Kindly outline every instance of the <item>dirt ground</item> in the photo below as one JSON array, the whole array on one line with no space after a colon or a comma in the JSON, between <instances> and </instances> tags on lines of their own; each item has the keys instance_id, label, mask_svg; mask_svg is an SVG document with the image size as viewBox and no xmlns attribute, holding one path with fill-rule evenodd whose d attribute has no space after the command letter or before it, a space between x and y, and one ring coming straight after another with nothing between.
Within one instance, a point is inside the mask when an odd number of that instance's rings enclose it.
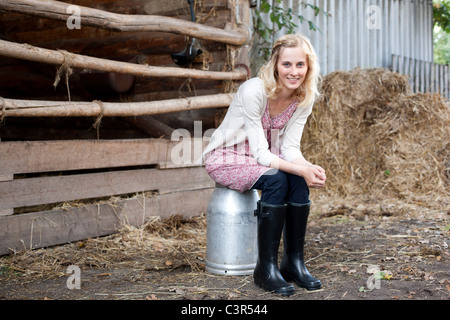
<instances>
[{"instance_id":1,"label":"dirt ground","mask_svg":"<svg viewBox=\"0 0 450 320\"><path fill-rule=\"evenodd\" d=\"M283 297L266 292L254 285L252 276L219 276L208 273L204 267L206 252L206 220L204 216L187 219L173 219L169 221L155 221L140 229L124 228L120 233L99 239L91 239L70 244L0 257L0 299L9 300L350 300L446 300L450 299L449 212L423 209L397 204L384 203L364 206L354 204L316 207L312 212L307 236L306 257L310 272L322 281L323 289L310 292L296 287L296 293L289 297ZM73 273L67 268L74 265L79 268L79 290Z\"/></svg>"}]
</instances>

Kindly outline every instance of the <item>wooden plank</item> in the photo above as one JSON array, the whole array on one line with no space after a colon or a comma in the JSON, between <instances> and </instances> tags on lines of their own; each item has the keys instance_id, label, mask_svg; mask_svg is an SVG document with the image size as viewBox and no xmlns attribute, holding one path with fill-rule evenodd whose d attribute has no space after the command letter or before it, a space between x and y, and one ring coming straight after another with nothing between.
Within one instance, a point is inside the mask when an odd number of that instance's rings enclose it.
<instances>
[{"instance_id":1,"label":"wooden plank","mask_svg":"<svg viewBox=\"0 0 450 320\"><path fill-rule=\"evenodd\" d=\"M195 167L191 168L184 168L163 170L153 169L129 170L97 173L47 177L14 180L0 183L0 209L14 208L82 199L86 199L156 190L161 194L177 191L195 190L214 187L214 183L203 167Z\"/></svg>"},{"instance_id":2,"label":"wooden plank","mask_svg":"<svg viewBox=\"0 0 450 320\"><path fill-rule=\"evenodd\" d=\"M415 84L413 88L413 93L415 93L419 92L420 84L420 69L419 62L418 60L414 60L415 71L415 75L414 80L415 78Z\"/></svg>"},{"instance_id":3,"label":"wooden plank","mask_svg":"<svg viewBox=\"0 0 450 320\"><path fill-rule=\"evenodd\" d=\"M6 172L19 173L45 172L102 168L147 165L168 161L171 149L175 143L165 139L139 139L137 140L88 140L56 141L38 141L34 142L26 141L0 142L0 171Z\"/></svg>"},{"instance_id":4,"label":"wooden plank","mask_svg":"<svg viewBox=\"0 0 450 320\"><path fill-rule=\"evenodd\" d=\"M393 72L397 73L399 70L399 65L398 67L399 61L399 56L394 54L392 54L392 68Z\"/></svg>"},{"instance_id":5,"label":"wooden plank","mask_svg":"<svg viewBox=\"0 0 450 320\"><path fill-rule=\"evenodd\" d=\"M403 74L402 65L403 67L403 59L400 55L398 58L398 73Z\"/></svg>"},{"instance_id":6,"label":"wooden plank","mask_svg":"<svg viewBox=\"0 0 450 320\"><path fill-rule=\"evenodd\" d=\"M432 94L435 90L435 71L434 64L432 63L430 63L430 67L431 69L430 74L431 72L431 77L430 82L431 80L430 87L430 92L432 92Z\"/></svg>"},{"instance_id":7,"label":"wooden plank","mask_svg":"<svg viewBox=\"0 0 450 320\"><path fill-rule=\"evenodd\" d=\"M425 93L425 61L419 60L418 62L420 65L420 92Z\"/></svg>"},{"instance_id":8,"label":"wooden plank","mask_svg":"<svg viewBox=\"0 0 450 320\"><path fill-rule=\"evenodd\" d=\"M431 82L432 76L431 74L432 62L427 62L426 65L426 92L431 92Z\"/></svg>"},{"instance_id":9,"label":"wooden plank","mask_svg":"<svg viewBox=\"0 0 450 320\"><path fill-rule=\"evenodd\" d=\"M0 209L0 216L12 215L14 212L15 211L11 208L7 208L9 209Z\"/></svg>"},{"instance_id":10,"label":"wooden plank","mask_svg":"<svg viewBox=\"0 0 450 320\"><path fill-rule=\"evenodd\" d=\"M191 147L191 157L185 161L191 161L185 165L193 164L200 156L203 149L209 141L200 137L194 138L184 137L173 141L166 139L141 139L119 140L87 140L37 141L33 142L29 141L0 142L0 171L17 174L21 173L52 172L75 170L80 170L149 165L156 165L160 163L169 163L178 160L171 158L179 156L171 154L173 150L179 151Z\"/></svg>"},{"instance_id":11,"label":"wooden plank","mask_svg":"<svg viewBox=\"0 0 450 320\"><path fill-rule=\"evenodd\" d=\"M412 88L414 88L414 66L415 60L411 58L410 58L405 61L407 61L406 72L409 76L409 81Z\"/></svg>"},{"instance_id":12,"label":"wooden plank","mask_svg":"<svg viewBox=\"0 0 450 320\"><path fill-rule=\"evenodd\" d=\"M439 69L437 64L433 64L434 76L434 84L433 93L439 92Z\"/></svg>"},{"instance_id":13,"label":"wooden plank","mask_svg":"<svg viewBox=\"0 0 450 320\"><path fill-rule=\"evenodd\" d=\"M125 225L140 226L152 216L169 217L173 215L182 215L188 217L197 216L205 212L211 195L214 189L204 189L202 190L178 192L147 198L139 197L109 204L94 205L66 210L59 210L0 217L0 256L19 250L27 250L67 243L84 239L112 234L116 232Z\"/></svg>"},{"instance_id":14,"label":"wooden plank","mask_svg":"<svg viewBox=\"0 0 450 320\"><path fill-rule=\"evenodd\" d=\"M445 66L444 75L445 79L444 80L445 88L444 97L448 99L450 98L450 88L449 69L449 65L447 65Z\"/></svg>"},{"instance_id":15,"label":"wooden plank","mask_svg":"<svg viewBox=\"0 0 450 320\"><path fill-rule=\"evenodd\" d=\"M0 187L2 183L8 181L12 181L13 179L13 174L7 173L1 173L0 171ZM3 209L0 207L0 216L11 215L12 215L14 211L12 206L10 207L5 206ZM0 191L0 199L2 194ZM0 206L1 206L1 202L0 201Z\"/></svg>"}]
</instances>

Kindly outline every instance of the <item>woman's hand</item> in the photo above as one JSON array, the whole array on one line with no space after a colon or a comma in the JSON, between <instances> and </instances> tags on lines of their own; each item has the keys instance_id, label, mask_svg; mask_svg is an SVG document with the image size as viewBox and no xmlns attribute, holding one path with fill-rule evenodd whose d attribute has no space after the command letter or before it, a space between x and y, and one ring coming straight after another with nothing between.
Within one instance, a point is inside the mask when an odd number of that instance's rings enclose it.
<instances>
[{"instance_id":1,"label":"woman's hand","mask_svg":"<svg viewBox=\"0 0 450 320\"><path fill-rule=\"evenodd\" d=\"M271 164L271 168L274 168L289 173L298 175L303 177L310 188L320 188L324 187L326 181L326 177L325 170L321 167L310 163L303 159L296 159L291 162L286 161L277 157Z\"/></svg>"},{"instance_id":2,"label":"woman's hand","mask_svg":"<svg viewBox=\"0 0 450 320\"><path fill-rule=\"evenodd\" d=\"M319 166L315 165L310 165L312 166L302 166L301 169L300 174L305 180L308 186L309 187L319 189L317 188L322 188L325 186L326 178L325 170Z\"/></svg>"}]
</instances>

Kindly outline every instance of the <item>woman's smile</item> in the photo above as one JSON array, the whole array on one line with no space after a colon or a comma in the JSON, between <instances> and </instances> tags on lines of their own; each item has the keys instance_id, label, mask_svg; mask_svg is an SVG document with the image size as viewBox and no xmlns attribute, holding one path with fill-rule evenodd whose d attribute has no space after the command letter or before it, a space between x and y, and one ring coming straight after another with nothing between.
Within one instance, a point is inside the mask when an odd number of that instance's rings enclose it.
<instances>
[{"instance_id":1,"label":"woman's smile","mask_svg":"<svg viewBox=\"0 0 450 320\"><path fill-rule=\"evenodd\" d=\"M280 56L277 65L278 76L278 80L283 87L290 91L294 91L301 86L306 76L308 69L307 61L307 57L304 51L301 47L295 47L293 48L283 48L280 52Z\"/></svg>"}]
</instances>

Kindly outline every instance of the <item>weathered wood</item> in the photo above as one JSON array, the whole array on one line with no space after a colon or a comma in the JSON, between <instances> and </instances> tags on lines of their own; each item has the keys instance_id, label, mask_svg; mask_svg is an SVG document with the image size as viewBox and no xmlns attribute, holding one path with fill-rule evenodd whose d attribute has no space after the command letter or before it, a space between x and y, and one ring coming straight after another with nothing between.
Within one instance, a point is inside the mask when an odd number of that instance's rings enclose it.
<instances>
[{"instance_id":1,"label":"weathered wood","mask_svg":"<svg viewBox=\"0 0 450 320\"><path fill-rule=\"evenodd\" d=\"M0 143L0 167L2 171L16 173L50 172L60 171L94 169L103 168L148 165L156 164L169 160L171 147L176 144L166 139L140 139L138 140L83 140L61 141L38 141L34 142L26 141L18 141L10 142L4 141Z\"/></svg>"},{"instance_id":2,"label":"weathered wood","mask_svg":"<svg viewBox=\"0 0 450 320\"><path fill-rule=\"evenodd\" d=\"M241 80L246 78L246 74L245 70L239 70L227 72L211 71L206 71L186 68L166 67L162 67L143 65L125 62L115 61L60 51L51 50L32 46L28 44L21 44L4 40L0 40L0 55L13 58L37 62L61 65L74 68L84 68L94 70L127 74L138 76L157 77L173 77L218 80Z\"/></svg>"},{"instance_id":3,"label":"weathered wood","mask_svg":"<svg viewBox=\"0 0 450 320\"><path fill-rule=\"evenodd\" d=\"M13 180L13 174L7 173L1 173L0 171L0 182L4 181L8 181Z\"/></svg>"},{"instance_id":4,"label":"weathered wood","mask_svg":"<svg viewBox=\"0 0 450 320\"><path fill-rule=\"evenodd\" d=\"M100 28L118 31L147 31L166 32L185 35L200 39L211 40L234 45L242 45L248 42L250 38L248 31L243 28L242 32L230 31L199 24L184 20L168 17L149 15L127 15L114 13L82 6L76 6L76 12L70 9L70 4L57 1L47 0L0 0L0 9L8 11L59 20L66 22L75 14L80 18L81 25L94 26Z\"/></svg>"},{"instance_id":5,"label":"weathered wood","mask_svg":"<svg viewBox=\"0 0 450 320\"><path fill-rule=\"evenodd\" d=\"M1 208L1 201L0 204L0 216L11 215L14 213L13 207L4 206L4 208ZM1 173L0 171L0 187L1 185L1 184L6 182L7 181L12 181L13 179L13 174L5 173ZM1 194L0 192L0 196L1 198Z\"/></svg>"},{"instance_id":6,"label":"weathered wood","mask_svg":"<svg viewBox=\"0 0 450 320\"><path fill-rule=\"evenodd\" d=\"M155 138L170 138L172 134L175 129L160 121L156 119L151 116L142 116L138 117L124 117L123 119L134 126L139 130L146 134L150 137Z\"/></svg>"},{"instance_id":7,"label":"weathered wood","mask_svg":"<svg viewBox=\"0 0 450 320\"><path fill-rule=\"evenodd\" d=\"M67 243L84 239L112 234L116 232L126 225L138 227L143 225L151 216L158 216L165 218L175 215L182 215L186 217L197 216L206 212L208 202L214 188L198 190L178 192L155 196L151 198L137 197L108 204L89 205L68 210L57 210L9 216L0 217L0 256L19 250L26 250Z\"/></svg>"},{"instance_id":8,"label":"weathered wood","mask_svg":"<svg viewBox=\"0 0 450 320\"><path fill-rule=\"evenodd\" d=\"M0 209L0 216L4 216L11 215L14 213L14 210L11 208L7 209Z\"/></svg>"},{"instance_id":9,"label":"weathered wood","mask_svg":"<svg viewBox=\"0 0 450 320\"><path fill-rule=\"evenodd\" d=\"M186 150L190 146L192 158L190 162L194 163L201 150L192 150L202 148L208 143L207 139L197 138L193 139L183 139L179 141L171 141L167 139L100 140L42 141L17 141L0 143L0 167L2 171L18 174L23 173L52 172L121 167L155 165L162 163L173 162L172 155L174 148Z\"/></svg>"},{"instance_id":10,"label":"weathered wood","mask_svg":"<svg viewBox=\"0 0 450 320\"><path fill-rule=\"evenodd\" d=\"M232 22L231 25L236 26L244 25L245 26L251 26L251 12L250 5L249 1L242 1L228 0L228 6L232 12L231 18ZM250 57L251 43L247 44L247 45L239 47L237 50L235 60L234 58L235 67L239 67L244 68L247 72L247 79L251 78L250 63Z\"/></svg>"},{"instance_id":11,"label":"weathered wood","mask_svg":"<svg viewBox=\"0 0 450 320\"><path fill-rule=\"evenodd\" d=\"M449 98L449 90L448 71L449 65L444 65L434 64L434 63L411 58L404 57L397 55L392 55L392 70L404 75L408 75L412 91L415 93L419 92L426 93L424 92L440 93L444 98ZM448 70L446 74L444 70Z\"/></svg>"},{"instance_id":12,"label":"weathered wood","mask_svg":"<svg viewBox=\"0 0 450 320\"><path fill-rule=\"evenodd\" d=\"M121 103L101 102L77 102L55 101L24 100L4 99L0 99L0 116L27 117L75 117L84 116L88 117L99 116L130 116L151 115L210 108L225 107L230 105L234 94L215 94L217 95L200 96L176 99L163 100L147 102Z\"/></svg>"},{"instance_id":13,"label":"weathered wood","mask_svg":"<svg viewBox=\"0 0 450 320\"><path fill-rule=\"evenodd\" d=\"M214 187L214 183L203 167L195 167L166 170L150 169L116 171L108 172L34 178L13 180L0 183L0 210L5 209L52 203L69 201L81 199L87 199L156 190L161 194L171 192L201 189Z\"/></svg>"}]
</instances>

